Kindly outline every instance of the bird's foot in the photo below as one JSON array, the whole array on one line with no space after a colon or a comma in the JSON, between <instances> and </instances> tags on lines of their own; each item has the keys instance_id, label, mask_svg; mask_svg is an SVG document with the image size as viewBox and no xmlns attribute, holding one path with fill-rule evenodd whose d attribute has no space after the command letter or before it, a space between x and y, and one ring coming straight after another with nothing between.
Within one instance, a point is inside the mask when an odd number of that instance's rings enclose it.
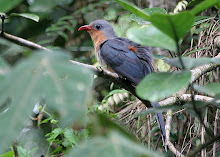
<instances>
[{"instance_id":1,"label":"bird's foot","mask_svg":"<svg viewBox=\"0 0 220 157\"><path fill-rule=\"evenodd\" d=\"M103 72L104 71L102 67L100 66L98 66L96 67L98 71Z\"/></svg>"}]
</instances>

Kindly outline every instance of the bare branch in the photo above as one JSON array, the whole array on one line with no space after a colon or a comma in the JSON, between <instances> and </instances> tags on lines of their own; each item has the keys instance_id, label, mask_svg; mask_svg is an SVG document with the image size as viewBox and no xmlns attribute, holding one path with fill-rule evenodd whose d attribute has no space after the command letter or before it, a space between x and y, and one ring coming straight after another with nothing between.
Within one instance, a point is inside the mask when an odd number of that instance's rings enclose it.
<instances>
[{"instance_id":1,"label":"bare branch","mask_svg":"<svg viewBox=\"0 0 220 157\"><path fill-rule=\"evenodd\" d=\"M168 110L167 114L166 123L165 130L166 128L166 137L167 137L166 141L167 139L166 143L168 147L170 150L171 151L178 157L184 157L184 155L179 152L174 146L170 140L171 122L172 124L172 110Z\"/></svg>"},{"instance_id":2,"label":"bare branch","mask_svg":"<svg viewBox=\"0 0 220 157\"><path fill-rule=\"evenodd\" d=\"M219 112L219 108L218 110L217 108L216 113L214 125L214 136L216 136L217 132L217 123L219 115L218 116ZM213 145L213 157L217 156L216 155L216 141Z\"/></svg>"},{"instance_id":3,"label":"bare branch","mask_svg":"<svg viewBox=\"0 0 220 157\"><path fill-rule=\"evenodd\" d=\"M109 79L115 83L120 85L120 86L128 91L140 100L148 107L150 107L151 106L149 101L141 99L140 97L136 95L135 91L135 87L131 85L131 84L129 81L118 77L118 75L109 71L103 69L99 69L94 66L77 62L75 61L69 61L72 63L83 66L90 69L91 70L97 73L98 76L101 77L108 79ZM4 32L5 33L1 33L0 37L1 37L8 40L13 42L14 43L18 44L22 46L28 47L32 49L37 49L44 50L49 52L53 52L52 51L44 47L37 44L21 38L8 34Z\"/></svg>"},{"instance_id":4,"label":"bare branch","mask_svg":"<svg viewBox=\"0 0 220 157\"><path fill-rule=\"evenodd\" d=\"M178 95L170 97L164 100L159 102L159 104L163 106L164 105L173 104L178 101L180 100L183 101L191 101L191 94L185 94L181 95ZM214 99L211 97L199 95L195 95L194 99L197 101L203 101L209 103Z\"/></svg>"},{"instance_id":5,"label":"bare branch","mask_svg":"<svg viewBox=\"0 0 220 157\"><path fill-rule=\"evenodd\" d=\"M53 52L52 51L42 46L27 40L20 38L4 32L5 33L0 33L0 37L1 37L12 42L17 44L23 46L33 49L39 49L44 50L49 52Z\"/></svg>"}]
</instances>

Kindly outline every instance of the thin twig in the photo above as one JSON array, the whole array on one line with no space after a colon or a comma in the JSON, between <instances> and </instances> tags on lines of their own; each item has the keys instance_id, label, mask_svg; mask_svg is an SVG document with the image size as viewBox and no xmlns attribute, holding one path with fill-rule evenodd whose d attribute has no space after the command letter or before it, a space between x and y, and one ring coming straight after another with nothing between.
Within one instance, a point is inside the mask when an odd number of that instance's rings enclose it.
<instances>
[{"instance_id":1,"label":"thin twig","mask_svg":"<svg viewBox=\"0 0 220 157\"><path fill-rule=\"evenodd\" d=\"M216 113L214 125L214 136L218 135L217 134L217 123L219 115L218 116L219 111L217 108ZM214 142L213 147L213 157L215 157L216 153L216 142Z\"/></svg>"},{"instance_id":2,"label":"thin twig","mask_svg":"<svg viewBox=\"0 0 220 157\"><path fill-rule=\"evenodd\" d=\"M207 127L204 122L202 116L201 112L199 110L196 105L194 96L193 87L191 84L191 91L190 89L191 95L192 105L195 112L198 117L198 118L200 122L203 126L208 135L211 137L214 135L212 130Z\"/></svg>"},{"instance_id":3,"label":"thin twig","mask_svg":"<svg viewBox=\"0 0 220 157\"><path fill-rule=\"evenodd\" d=\"M23 46L33 49L37 49L44 50L49 52L53 52L52 51L42 46L32 42L24 39L22 38L17 37L10 34L1 32L0 35L1 37L12 42L17 44Z\"/></svg>"},{"instance_id":4,"label":"thin twig","mask_svg":"<svg viewBox=\"0 0 220 157\"><path fill-rule=\"evenodd\" d=\"M199 152L206 147L210 145L219 140L220 140L220 135L216 136L215 136L211 139L205 143L200 145L200 146L197 147L186 156L188 157L195 157L198 152Z\"/></svg>"},{"instance_id":5,"label":"thin twig","mask_svg":"<svg viewBox=\"0 0 220 157\"><path fill-rule=\"evenodd\" d=\"M177 150L174 146L170 140L171 122L172 124L172 110L168 110L167 112L166 125L165 130L166 128L166 138L167 136L166 142L167 142L166 144L170 150L171 151L178 157L184 157L184 155Z\"/></svg>"},{"instance_id":6,"label":"thin twig","mask_svg":"<svg viewBox=\"0 0 220 157\"><path fill-rule=\"evenodd\" d=\"M202 125L201 138L201 143L204 144L205 142L205 129ZM206 149L204 149L206 148L202 149L201 153L201 157L206 157ZM204 124L206 127L207 121L207 109L205 115L204 120Z\"/></svg>"},{"instance_id":7,"label":"thin twig","mask_svg":"<svg viewBox=\"0 0 220 157\"><path fill-rule=\"evenodd\" d=\"M46 103L41 110L38 116L37 115L37 119L38 127L40 127L40 124L43 117L46 106Z\"/></svg>"},{"instance_id":8,"label":"thin twig","mask_svg":"<svg viewBox=\"0 0 220 157\"><path fill-rule=\"evenodd\" d=\"M17 148L17 142L14 142L13 147L14 156L17 157L19 157L19 154Z\"/></svg>"},{"instance_id":9,"label":"thin twig","mask_svg":"<svg viewBox=\"0 0 220 157\"><path fill-rule=\"evenodd\" d=\"M2 21L2 26L0 35L3 35L4 33L4 21L6 17L4 16L6 15L0 15L0 17Z\"/></svg>"}]
</instances>

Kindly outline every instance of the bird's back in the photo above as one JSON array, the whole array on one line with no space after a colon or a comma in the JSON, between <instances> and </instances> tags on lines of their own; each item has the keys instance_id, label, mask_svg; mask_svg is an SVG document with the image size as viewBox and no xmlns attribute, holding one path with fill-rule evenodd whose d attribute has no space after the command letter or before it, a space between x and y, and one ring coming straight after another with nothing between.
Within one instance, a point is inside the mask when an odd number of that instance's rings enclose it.
<instances>
[{"instance_id":1,"label":"bird's back","mask_svg":"<svg viewBox=\"0 0 220 157\"><path fill-rule=\"evenodd\" d=\"M104 62L104 63L120 76L125 78L134 83L134 84L138 84L143 77L147 75L149 73L153 71L152 62L152 58L151 49L146 47L141 46L125 38L121 38L115 37L117 38L108 39L103 42L100 46L98 52L99 61L102 63Z\"/></svg>"}]
</instances>

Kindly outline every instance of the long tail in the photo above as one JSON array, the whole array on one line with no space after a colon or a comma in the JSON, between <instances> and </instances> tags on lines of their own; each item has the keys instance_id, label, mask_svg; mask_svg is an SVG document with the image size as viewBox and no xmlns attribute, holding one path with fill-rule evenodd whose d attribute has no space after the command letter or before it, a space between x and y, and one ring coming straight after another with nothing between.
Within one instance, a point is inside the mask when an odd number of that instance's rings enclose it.
<instances>
[{"instance_id":1,"label":"long tail","mask_svg":"<svg viewBox=\"0 0 220 157\"><path fill-rule=\"evenodd\" d=\"M161 131L162 135L163 144L165 148L165 150L167 150L166 141L166 135L165 128L164 119L162 113L163 112L157 112L156 115L159 127ZM152 103L152 106L156 108L160 106L158 102L154 103Z\"/></svg>"}]
</instances>

